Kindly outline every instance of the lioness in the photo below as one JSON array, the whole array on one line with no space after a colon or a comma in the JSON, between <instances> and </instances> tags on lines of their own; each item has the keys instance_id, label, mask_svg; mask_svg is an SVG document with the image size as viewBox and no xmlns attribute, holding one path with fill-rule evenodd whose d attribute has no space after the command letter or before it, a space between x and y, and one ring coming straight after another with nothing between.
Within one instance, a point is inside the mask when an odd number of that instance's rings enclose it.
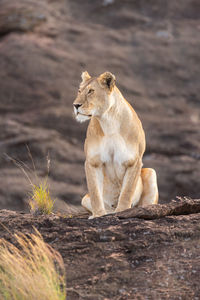
<instances>
[{"instance_id":1,"label":"lioness","mask_svg":"<svg viewBox=\"0 0 200 300\"><path fill-rule=\"evenodd\" d=\"M148 168L142 168L142 159L145 148L145 137L142 125L136 113L132 107L124 98L115 84L115 77L111 72L106 72L97 77L92 77L86 72L82 72L82 79L76 100L73 102L75 116L77 121L82 122L90 119L84 148L86 157L85 168L88 189L89 193L82 198L82 206L89 210L92 214L90 218L98 217L113 212L119 212L134 206L144 206L150 204L156 204L158 201L158 191L156 174L155 170Z\"/></svg>"}]
</instances>

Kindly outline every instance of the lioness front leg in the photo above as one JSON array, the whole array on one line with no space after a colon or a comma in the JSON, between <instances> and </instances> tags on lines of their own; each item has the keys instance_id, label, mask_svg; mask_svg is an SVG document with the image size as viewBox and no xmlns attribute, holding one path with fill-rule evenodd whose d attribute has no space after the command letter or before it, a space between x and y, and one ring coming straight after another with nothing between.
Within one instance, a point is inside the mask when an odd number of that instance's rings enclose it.
<instances>
[{"instance_id":1,"label":"lioness front leg","mask_svg":"<svg viewBox=\"0 0 200 300\"><path fill-rule=\"evenodd\" d=\"M106 214L106 212L102 196L103 184L103 175L102 166L99 164L98 166L93 164L86 160L85 164L85 168L87 183L88 188L91 202L92 212L92 216L89 218L93 218L101 216Z\"/></svg>"},{"instance_id":2,"label":"lioness front leg","mask_svg":"<svg viewBox=\"0 0 200 300\"><path fill-rule=\"evenodd\" d=\"M121 192L119 198L117 207L115 211L115 212L119 212L125 210L129 208L133 205L132 201L133 197L139 177L141 173L142 163L140 158L138 158L133 164L129 164L126 170L126 172L123 181Z\"/></svg>"}]
</instances>

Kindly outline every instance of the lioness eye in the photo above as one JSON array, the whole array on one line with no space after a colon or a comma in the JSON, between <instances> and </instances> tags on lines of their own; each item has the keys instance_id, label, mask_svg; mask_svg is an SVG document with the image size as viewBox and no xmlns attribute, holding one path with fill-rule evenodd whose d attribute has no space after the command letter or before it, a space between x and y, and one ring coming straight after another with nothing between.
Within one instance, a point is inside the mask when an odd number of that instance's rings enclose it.
<instances>
[{"instance_id":1,"label":"lioness eye","mask_svg":"<svg viewBox=\"0 0 200 300\"><path fill-rule=\"evenodd\" d=\"M95 91L92 89L91 88L88 92L89 95L91 93Z\"/></svg>"}]
</instances>

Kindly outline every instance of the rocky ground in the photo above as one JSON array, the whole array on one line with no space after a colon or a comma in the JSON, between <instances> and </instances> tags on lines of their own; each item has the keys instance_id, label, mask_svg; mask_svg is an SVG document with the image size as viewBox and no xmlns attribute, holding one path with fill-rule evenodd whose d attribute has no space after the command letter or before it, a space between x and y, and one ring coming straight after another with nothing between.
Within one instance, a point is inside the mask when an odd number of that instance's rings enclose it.
<instances>
[{"instance_id":1,"label":"rocky ground","mask_svg":"<svg viewBox=\"0 0 200 300\"><path fill-rule=\"evenodd\" d=\"M53 196L57 198L57 209L65 210L67 203L78 207L81 197L86 191L85 176L83 166L84 162L83 143L87 124L76 124L72 114L72 106L79 84L81 71L88 70L91 75L96 75L108 70L116 75L118 86L137 112L143 123L147 140L147 149L144 158L144 166L156 168L160 193L160 203L165 203L179 195L189 196L195 198L199 197L200 187L199 181L200 173L200 103L199 99L200 57L200 23L199 18L200 6L198 0L163 1L153 0L148 1L64 0L38 0L24 1L0 0L0 9L0 207L21 210L27 210L28 193L30 185L19 169L3 153L18 159L30 166L31 162L25 144L29 146L36 165L39 178L43 178L46 173L46 158L48 151L51 159L51 170L49 176L49 182Z\"/></svg>"},{"instance_id":2,"label":"rocky ground","mask_svg":"<svg viewBox=\"0 0 200 300\"><path fill-rule=\"evenodd\" d=\"M85 299L96 300L123 300L144 299L153 300L168 299L172 300L183 299L199 299L200 291L199 283L200 263L200 200L181 199L167 204L132 209L123 212L116 215L110 215L92 220L88 220L86 215L71 217L62 215L42 216L35 217L32 215L4 210L0 210L0 235L15 244L15 240L12 234L18 232L28 233L33 232L33 226L39 230L47 243L60 252L64 260L67 277L67 300Z\"/></svg>"}]
</instances>

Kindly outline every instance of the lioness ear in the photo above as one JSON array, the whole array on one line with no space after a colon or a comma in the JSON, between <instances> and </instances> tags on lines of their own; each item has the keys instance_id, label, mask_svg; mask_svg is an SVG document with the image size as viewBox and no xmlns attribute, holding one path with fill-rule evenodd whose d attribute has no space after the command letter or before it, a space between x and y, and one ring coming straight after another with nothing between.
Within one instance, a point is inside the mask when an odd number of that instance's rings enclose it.
<instances>
[{"instance_id":1,"label":"lioness ear","mask_svg":"<svg viewBox=\"0 0 200 300\"><path fill-rule=\"evenodd\" d=\"M104 73L99 76L99 80L102 86L106 87L107 88L111 91L114 88L116 80L114 75L110 72L106 72Z\"/></svg>"},{"instance_id":2,"label":"lioness ear","mask_svg":"<svg viewBox=\"0 0 200 300\"><path fill-rule=\"evenodd\" d=\"M81 79L82 77L82 83L84 83L91 78L91 77L87 71L83 71L85 72L82 72Z\"/></svg>"}]
</instances>

